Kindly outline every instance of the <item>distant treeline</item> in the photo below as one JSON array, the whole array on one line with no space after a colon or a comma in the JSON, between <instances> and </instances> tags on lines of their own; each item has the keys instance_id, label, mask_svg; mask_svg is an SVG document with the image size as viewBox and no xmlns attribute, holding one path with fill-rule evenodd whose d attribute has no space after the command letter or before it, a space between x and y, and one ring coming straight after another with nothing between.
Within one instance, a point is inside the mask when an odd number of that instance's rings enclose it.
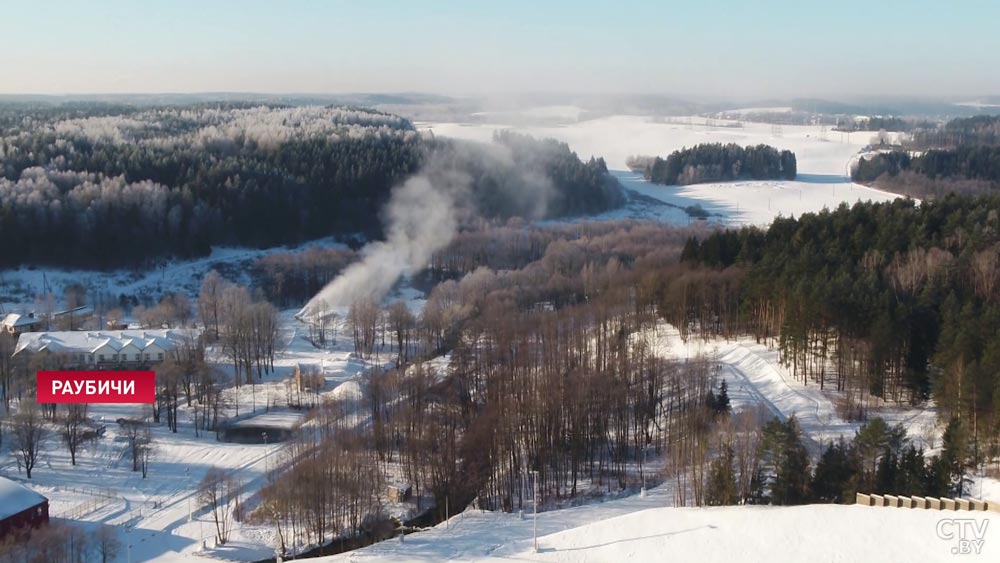
<instances>
[{"instance_id":1,"label":"distant treeline","mask_svg":"<svg viewBox=\"0 0 1000 563\"><path fill-rule=\"evenodd\" d=\"M653 183L672 185L677 184L685 185L690 184L748 179L758 180L773 179L795 179L797 171L796 158L792 151L778 149L764 144L745 147L732 143L728 144L712 143L698 145L672 152L666 159L657 157L647 164L645 175Z\"/></svg>"},{"instance_id":2,"label":"distant treeline","mask_svg":"<svg viewBox=\"0 0 1000 563\"><path fill-rule=\"evenodd\" d=\"M892 116L887 117L873 116L846 123L839 124L834 130L841 131L878 131L882 130L894 132L908 132L919 126L927 126L926 122L918 123L914 121Z\"/></svg>"},{"instance_id":3,"label":"distant treeline","mask_svg":"<svg viewBox=\"0 0 1000 563\"><path fill-rule=\"evenodd\" d=\"M253 106L246 104L213 104L145 109L87 104L58 106L0 105L0 267L29 263L95 267L131 266L166 256L187 257L205 255L215 243L267 247L345 233L382 234L379 214L393 187L421 169L433 156L440 156L473 180L468 204L486 217L530 216L555 217L601 211L624 203L620 188L600 159L582 163L565 144L505 134L490 145L424 139L404 117L358 108ZM551 184L543 203L515 200L520 181L532 174ZM484 165L478 158L492 155Z\"/></svg>"},{"instance_id":4,"label":"distant treeline","mask_svg":"<svg viewBox=\"0 0 1000 563\"><path fill-rule=\"evenodd\" d=\"M860 160L852 174L854 181L867 182L874 181L883 174L895 175L904 170L909 170L934 178L945 178L954 177L995 181L1000 181L1000 146L975 146L965 145L953 150L930 150L912 157L908 152L898 151L881 153L870 158Z\"/></svg>"},{"instance_id":5,"label":"distant treeline","mask_svg":"<svg viewBox=\"0 0 1000 563\"><path fill-rule=\"evenodd\" d=\"M1000 145L1000 115L981 115L972 117L953 119L941 127L928 127L915 129L907 146L920 149L933 148L953 148L965 145L988 145L993 146Z\"/></svg>"},{"instance_id":6,"label":"distant treeline","mask_svg":"<svg viewBox=\"0 0 1000 563\"><path fill-rule=\"evenodd\" d=\"M974 195L989 192L1000 186L1000 116L978 116L952 120L942 126L914 129L905 144L906 150L879 153L859 160L852 169L852 180L872 184L884 189L918 198L940 197L952 192L961 194Z\"/></svg>"}]
</instances>

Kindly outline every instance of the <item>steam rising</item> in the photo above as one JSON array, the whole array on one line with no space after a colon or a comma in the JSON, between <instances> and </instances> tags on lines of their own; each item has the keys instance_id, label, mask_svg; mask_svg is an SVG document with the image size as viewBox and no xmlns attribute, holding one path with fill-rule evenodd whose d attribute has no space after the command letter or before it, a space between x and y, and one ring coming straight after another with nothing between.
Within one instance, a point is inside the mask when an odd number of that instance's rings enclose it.
<instances>
[{"instance_id":1,"label":"steam rising","mask_svg":"<svg viewBox=\"0 0 1000 563\"><path fill-rule=\"evenodd\" d=\"M465 180L453 176L450 180L437 179L437 187L427 175L419 175L408 180L394 191L385 211L388 227L386 240L372 243L365 247L363 260L348 267L343 273L324 288L300 311L299 316L310 317L321 314L331 306L346 306L361 298L382 298L401 276L426 266L434 252L448 244L454 235L457 225L453 194L464 189Z\"/></svg>"},{"instance_id":2,"label":"steam rising","mask_svg":"<svg viewBox=\"0 0 1000 563\"><path fill-rule=\"evenodd\" d=\"M515 163L508 148L497 144L460 143L433 155L420 173L393 190L390 200L383 212L386 223L386 240L370 243L362 251L362 260L350 266L309 301L297 315L301 318L313 318L330 313L332 308L348 306L362 298L381 299L403 275L415 273L427 266L433 254L449 244L463 219L479 215L481 194L474 193L477 186L490 192L490 200L506 202L522 216L533 219L543 217L553 193L552 181L534 166Z\"/></svg>"}]
</instances>

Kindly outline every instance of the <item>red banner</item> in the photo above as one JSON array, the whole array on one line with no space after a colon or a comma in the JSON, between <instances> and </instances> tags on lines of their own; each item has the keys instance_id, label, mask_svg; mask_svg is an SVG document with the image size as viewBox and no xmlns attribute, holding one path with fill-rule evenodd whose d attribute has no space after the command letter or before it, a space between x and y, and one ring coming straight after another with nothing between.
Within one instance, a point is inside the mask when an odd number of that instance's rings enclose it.
<instances>
[{"instance_id":1,"label":"red banner","mask_svg":"<svg viewBox=\"0 0 1000 563\"><path fill-rule=\"evenodd\" d=\"M38 371L37 376L37 402L42 403L153 403L155 399L155 373L151 371Z\"/></svg>"}]
</instances>

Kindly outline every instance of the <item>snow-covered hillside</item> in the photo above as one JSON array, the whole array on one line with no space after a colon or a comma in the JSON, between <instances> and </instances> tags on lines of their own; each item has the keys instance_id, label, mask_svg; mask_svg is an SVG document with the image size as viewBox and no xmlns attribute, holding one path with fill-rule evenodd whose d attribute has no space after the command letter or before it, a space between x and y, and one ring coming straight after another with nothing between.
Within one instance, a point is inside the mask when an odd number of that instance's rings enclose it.
<instances>
[{"instance_id":1,"label":"snow-covered hillside","mask_svg":"<svg viewBox=\"0 0 1000 563\"><path fill-rule=\"evenodd\" d=\"M664 498L655 490L645 498L638 497L543 513L538 516L539 551L533 549L531 516L521 520L514 514L466 512L427 531L405 537L405 541L392 540L338 556L320 559L323 563L344 562L532 561L591 562L651 561L746 562L788 563L838 561L842 562L995 561L1000 555L1000 520L995 513L967 513L835 505L811 505L792 507L769 507L747 506L707 508L673 508L663 506ZM958 528L938 523L949 518L969 518L986 527L980 554L957 559L951 550L959 546L957 535L950 539L938 537Z\"/></svg>"},{"instance_id":2,"label":"snow-covered hillside","mask_svg":"<svg viewBox=\"0 0 1000 563\"><path fill-rule=\"evenodd\" d=\"M717 364L720 378L726 381L734 410L760 406L783 420L794 415L799 422L814 457L818 457L823 446L842 437L849 441L864 422L845 420L836 410L837 392L829 389L820 389L818 385L807 385L792 376L789 369L781 364L778 351L747 338L729 341L722 339L703 340L695 339L683 340L676 328L662 323L650 336L659 355L672 359L688 359L701 356ZM907 430L908 438L920 447L932 452L940 443L941 428L934 405L919 407L901 406L881 403L870 415L882 417L890 425L901 424Z\"/></svg>"}]
</instances>

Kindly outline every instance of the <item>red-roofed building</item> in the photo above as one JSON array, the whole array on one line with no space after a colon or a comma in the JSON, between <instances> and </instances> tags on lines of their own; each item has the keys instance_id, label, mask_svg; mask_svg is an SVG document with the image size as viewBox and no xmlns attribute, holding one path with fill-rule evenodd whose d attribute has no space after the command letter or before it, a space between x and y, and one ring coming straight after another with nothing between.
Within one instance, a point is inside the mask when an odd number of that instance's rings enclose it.
<instances>
[{"instance_id":1,"label":"red-roofed building","mask_svg":"<svg viewBox=\"0 0 1000 563\"><path fill-rule=\"evenodd\" d=\"M0 477L0 540L19 529L35 528L49 523L49 506L48 499L26 487L8 479Z\"/></svg>"}]
</instances>

